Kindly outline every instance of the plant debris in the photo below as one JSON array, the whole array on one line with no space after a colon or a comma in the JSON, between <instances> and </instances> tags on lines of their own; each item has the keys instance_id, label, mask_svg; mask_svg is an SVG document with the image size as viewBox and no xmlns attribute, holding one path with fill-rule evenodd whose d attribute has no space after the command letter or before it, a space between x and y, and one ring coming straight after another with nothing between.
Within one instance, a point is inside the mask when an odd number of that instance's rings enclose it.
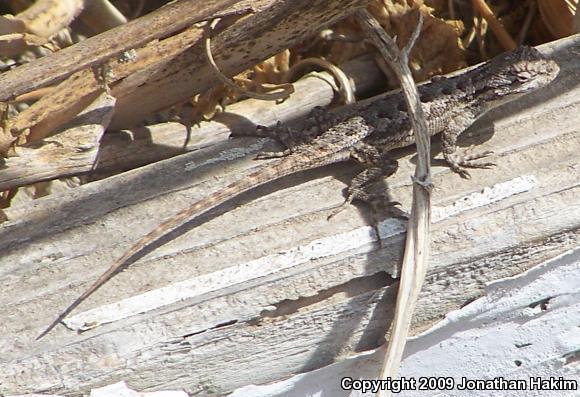
<instances>
[{"instance_id":1,"label":"plant debris","mask_svg":"<svg viewBox=\"0 0 580 397\"><path fill-rule=\"evenodd\" d=\"M200 44L209 18L227 14L229 9L211 13L196 23L188 23L183 15L174 21L157 19L157 26L147 19L163 8L188 6L182 2L121 0L104 2L105 6L85 6L82 0L55 1L51 0L24 1L11 0L0 6L0 81L6 72L43 61L61 76L39 86L37 78L28 78L26 87L21 80L19 91L0 104L0 157L6 159L0 171L0 184L4 189L2 206L7 207L22 195L18 188L26 185L34 198L35 185L46 191L46 182L63 177L81 177L81 181L94 180L85 163L72 171L51 173L17 169L23 162L10 161L10 157L35 153L33 149L50 144L50 137L61 134L66 137L67 126L88 108L99 108L98 99L104 91L117 98L113 120L102 124L107 133L143 125L176 120L189 126L212 119L233 104L245 98L248 91L260 94L267 92L266 86L285 84L293 67L305 59L321 59L317 64L342 65L366 54L374 54L374 49L366 43L354 17L348 17L311 36L300 37L300 42L230 78L239 88L226 85L217 80L208 87L192 90L188 101L160 92L156 95L151 90L138 94L143 86L155 81L163 81L168 59L176 59ZM524 43L534 45L572 34L577 0L534 1L493 0L470 2L434 0L373 0L367 9L400 45L408 40L414 25L413 12L419 8L424 20L421 36L411 53L411 69L417 82L488 59L510 46ZM120 52L111 47L97 56L92 49L85 57L87 67L73 61L69 65L49 64L57 53L73 45L81 55L89 38L104 46L113 44L111 29L129 24L152 36L139 35L142 44ZM129 98L147 101L153 94L156 102L147 118L135 115L130 108L140 109L143 105ZM218 44L211 43L217 69L227 64L228 56ZM375 54L376 62L386 74L389 88L397 87L391 73ZM30 164L49 164L58 168L63 157L43 158ZM11 175L10 183L2 183L2 173ZM70 144L71 154L82 149ZM39 157L52 151L37 151ZM37 179L28 177L30 173L38 175ZM254 37L256 44L262 38ZM84 139L92 142L93 136Z\"/></svg>"}]
</instances>

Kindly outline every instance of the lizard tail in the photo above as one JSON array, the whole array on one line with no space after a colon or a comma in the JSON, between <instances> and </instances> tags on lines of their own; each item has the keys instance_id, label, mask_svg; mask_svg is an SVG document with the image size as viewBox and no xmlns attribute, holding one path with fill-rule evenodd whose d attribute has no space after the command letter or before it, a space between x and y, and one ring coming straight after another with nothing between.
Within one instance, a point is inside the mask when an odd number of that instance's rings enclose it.
<instances>
[{"instance_id":1,"label":"lizard tail","mask_svg":"<svg viewBox=\"0 0 580 397\"><path fill-rule=\"evenodd\" d=\"M37 340L44 336L60 323L81 303L110 279L124 268L128 260L147 246L194 217L202 214L245 192L264 184L289 175L309 169L326 165L343 159L338 159L337 155L319 158L314 161L303 155L294 154L279 160L273 164L267 164L244 178L232 183L217 193L201 199L161 224L143 237L110 266L93 284L58 316L36 339Z\"/></svg>"}]
</instances>

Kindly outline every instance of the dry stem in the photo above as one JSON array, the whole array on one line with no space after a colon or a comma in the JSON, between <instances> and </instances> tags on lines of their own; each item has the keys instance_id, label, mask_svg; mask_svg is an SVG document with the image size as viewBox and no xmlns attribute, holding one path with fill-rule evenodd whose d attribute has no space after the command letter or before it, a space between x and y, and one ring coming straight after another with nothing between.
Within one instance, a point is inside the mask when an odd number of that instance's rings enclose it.
<instances>
[{"instance_id":1,"label":"dry stem","mask_svg":"<svg viewBox=\"0 0 580 397\"><path fill-rule=\"evenodd\" d=\"M473 0L474 7L476 8L481 15L488 23L491 29L494 33L498 40L505 49L510 51L516 48L517 46L516 42L512 38L501 23L496 17L495 15L484 0Z\"/></svg>"},{"instance_id":2,"label":"dry stem","mask_svg":"<svg viewBox=\"0 0 580 397\"><path fill-rule=\"evenodd\" d=\"M430 201L431 180L430 175L430 141L425 118L420 104L418 92L413 80L411 72L408 66L409 54L421 30L422 24L422 16L420 12L417 26L407 45L400 52L393 39L388 36L378 23L366 10L356 13L363 29L395 72L401 83L401 88L407 104L409 116L416 139L418 156L413 189L413 201L406 242L396 306L391 335L379 379L386 379L396 377L402 356L413 313L425 276L429 251ZM379 395L389 396L391 391L379 391Z\"/></svg>"}]
</instances>

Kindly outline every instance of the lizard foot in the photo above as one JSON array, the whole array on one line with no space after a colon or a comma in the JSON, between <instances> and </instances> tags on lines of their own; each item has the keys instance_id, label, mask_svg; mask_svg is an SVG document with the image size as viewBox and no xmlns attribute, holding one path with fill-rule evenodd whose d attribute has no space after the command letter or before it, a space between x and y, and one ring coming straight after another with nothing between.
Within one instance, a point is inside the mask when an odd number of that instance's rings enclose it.
<instances>
[{"instance_id":1,"label":"lizard foot","mask_svg":"<svg viewBox=\"0 0 580 397\"><path fill-rule=\"evenodd\" d=\"M327 221L331 219L340 213L351 203L352 199L353 198L348 198L344 200L344 202L334 209L327 217Z\"/></svg>"},{"instance_id":2,"label":"lizard foot","mask_svg":"<svg viewBox=\"0 0 580 397\"><path fill-rule=\"evenodd\" d=\"M375 224L377 224L382 220L388 218L397 218L401 219L408 220L409 217L407 213L400 209L401 203L396 201L390 201L384 194L377 197L368 202L371 208L371 214Z\"/></svg>"},{"instance_id":3,"label":"lizard foot","mask_svg":"<svg viewBox=\"0 0 580 397\"><path fill-rule=\"evenodd\" d=\"M494 153L491 151L486 151L484 152L471 154L469 155L463 155L463 156L455 154L446 156L446 160L452 170L457 173L463 178L470 179L470 175L466 168L470 168L489 169L496 165L495 163L491 162L482 162L476 161L489 156Z\"/></svg>"},{"instance_id":4,"label":"lizard foot","mask_svg":"<svg viewBox=\"0 0 580 397\"><path fill-rule=\"evenodd\" d=\"M370 206L374 219L395 218L399 218L408 219L408 215L398 207L402 204L400 202L387 200L388 199L385 193L371 196L367 195L364 197L356 197L356 199L362 201ZM346 209L347 205L351 204L354 197L347 198L347 199L337 207L328 215L327 220L331 219Z\"/></svg>"}]
</instances>

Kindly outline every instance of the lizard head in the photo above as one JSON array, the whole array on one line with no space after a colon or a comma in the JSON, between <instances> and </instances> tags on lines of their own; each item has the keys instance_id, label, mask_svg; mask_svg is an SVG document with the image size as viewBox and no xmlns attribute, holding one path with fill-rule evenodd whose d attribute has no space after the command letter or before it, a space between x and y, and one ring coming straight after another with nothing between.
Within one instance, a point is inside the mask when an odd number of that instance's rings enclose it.
<instances>
[{"instance_id":1,"label":"lizard head","mask_svg":"<svg viewBox=\"0 0 580 397\"><path fill-rule=\"evenodd\" d=\"M495 101L506 102L545 86L555 79L559 71L559 67L556 62L547 58L534 48L530 47L521 47L511 52L503 54L493 59L489 64L488 69L492 76L485 84L485 96L488 101L497 102Z\"/></svg>"}]
</instances>

